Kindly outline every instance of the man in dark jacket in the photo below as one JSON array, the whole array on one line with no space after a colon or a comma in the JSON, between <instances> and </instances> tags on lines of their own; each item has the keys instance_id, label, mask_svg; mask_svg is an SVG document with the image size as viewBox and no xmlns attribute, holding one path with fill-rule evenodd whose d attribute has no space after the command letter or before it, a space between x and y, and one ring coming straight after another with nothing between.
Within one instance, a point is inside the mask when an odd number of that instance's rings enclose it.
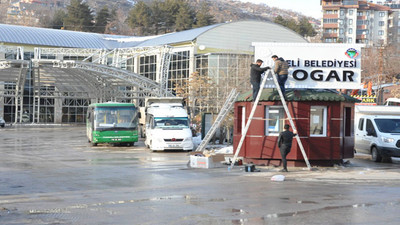
<instances>
[{"instance_id":1,"label":"man in dark jacket","mask_svg":"<svg viewBox=\"0 0 400 225\"><path fill-rule=\"evenodd\" d=\"M254 65L252 62L251 66L250 77L250 82L253 88L253 100L254 102L256 98L260 88L261 76L262 73L267 70L271 68L269 67L265 67L261 68L261 66L263 62L261 59L257 59L256 63Z\"/></svg>"},{"instance_id":2,"label":"man in dark jacket","mask_svg":"<svg viewBox=\"0 0 400 225\"><path fill-rule=\"evenodd\" d=\"M286 157L289 153L291 150L292 143L293 137L297 135L297 132L292 133L294 132L289 131L290 126L287 124L285 124L284 127L284 131L279 134L278 141L278 146L280 149L283 165L283 170L282 168L281 172L288 172L287 167L287 162Z\"/></svg>"},{"instance_id":3,"label":"man in dark jacket","mask_svg":"<svg viewBox=\"0 0 400 225\"><path fill-rule=\"evenodd\" d=\"M283 95L285 98L285 84L288 78L288 72L289 66L287 62L282 58L280 58L276 55L273 55L272 58L273 59L275 63L274 72L276 73L278 82Z\"/></svg>"}]
</instances>

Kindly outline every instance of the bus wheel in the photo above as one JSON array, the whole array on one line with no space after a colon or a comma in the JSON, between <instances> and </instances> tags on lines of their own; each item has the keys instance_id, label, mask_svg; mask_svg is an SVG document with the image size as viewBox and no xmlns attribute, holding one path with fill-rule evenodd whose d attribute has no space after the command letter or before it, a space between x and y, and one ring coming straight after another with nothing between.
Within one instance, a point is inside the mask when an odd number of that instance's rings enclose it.
<instances>
[{"instance_id":1,"label":"bus wheel","mask_svg":"<svg viewBox=\"0 0 400 225\"><path fill-rule=\"evenodd\" d=\"M130 147L128 146L134 146L134 143L136 142L127 142L126 145L126 146Z\"/></svg>"}]
</instances>

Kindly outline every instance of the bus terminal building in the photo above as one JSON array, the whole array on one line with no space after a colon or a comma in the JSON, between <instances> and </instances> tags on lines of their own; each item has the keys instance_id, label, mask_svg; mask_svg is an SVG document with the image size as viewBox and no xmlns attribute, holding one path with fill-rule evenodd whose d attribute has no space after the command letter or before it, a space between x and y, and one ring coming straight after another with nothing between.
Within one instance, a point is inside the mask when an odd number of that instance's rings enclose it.
<instances>
[{"instance_id":1,"label":"bus terminal building","mask_svg":"<svg viewBox=\"0 0 400 225\"><path fill-rule=\"evenodd\" d=\"M241 86L250 90L249 75L249 66L254 60L254 51L253 42L291 42L306 43L306 40L291 30L271 22L251 21L239 21L241 22L222 23L180 32L148 37L138 37L111 35L0 24L0 115L9 123L73 123L84 123L88 104L112 101L134 103L138 106L143 106L145 97L174 96L174 85L181 85L189 79L192 73L197 72L203 76L208 76L215 83L221 82L220 86ZM219 105L204 105L199 107L200 112L219 110Z\"/></svg>"}]
</instances>

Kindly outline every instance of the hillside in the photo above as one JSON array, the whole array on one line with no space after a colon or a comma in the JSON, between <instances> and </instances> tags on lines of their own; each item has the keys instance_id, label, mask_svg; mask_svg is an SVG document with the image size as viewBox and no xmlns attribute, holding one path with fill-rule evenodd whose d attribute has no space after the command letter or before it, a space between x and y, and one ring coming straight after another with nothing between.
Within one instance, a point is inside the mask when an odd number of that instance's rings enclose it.
<instances>
[{"instance_id":1,"label":"hillside","mask_svg":"<svg viewBox=\"0 0 400 225\"><path fill-rule=\"evenodd\" d=\"M294 18L304 17L304 15L288 10L281 9L273 7L270 7L265 4L261 4L245 3L238 0L206 0L210 5L210 13L215 16L216 22L221 22L243 20L273 20L276 16L280 15L285 18L289 17ZM88 0L90 6L91 6L97 10L105 5L123 6L122 7L127 14L130 8L128 5L132 6L135 0L117 0L113 1L101 0ZM189 2L197 8L199 7L200 3L205 0L189 0ZM144 2L150 2L153 0L141 0ZM320 21L316 19L309 18L314 21Z\"/></svg>"},{"instance_id":2,"label":"hillside","mask_svg":"<svg viewBox=\"0 0 400 225\"><path fill-rule=\"evenodd\" d=\"M55 11L61 9L66 9L66 6L69 4L70 0L58 0L59 4L55 5L51 4L55 1L45 0L40 1L26 0L24 2L18 1L11 3L8 1L1 1L0 8L0 23L20 25L42 27L49 27L49 22L53 17ZM208 0L210 7L210 12L214 17L217 23L242 20L254 20L273 21L275 17L279 15L285 18L292 18L297 19L305 16L295 12L271 7L264 4L258 4L246 3L236 0ZM95 14L97 12L106 5L109 9L117 9L118 15L122 24L124 22L133 5L137 1L133 0L85 0L92 9ZM200 4L204 0L189 0L190 4L195 8L199 8ZM309 19L316 23L319 23L319 21L310 17ZM153 0L142 0L145 2L150 2Z\"/></svg>"}]
</instances>

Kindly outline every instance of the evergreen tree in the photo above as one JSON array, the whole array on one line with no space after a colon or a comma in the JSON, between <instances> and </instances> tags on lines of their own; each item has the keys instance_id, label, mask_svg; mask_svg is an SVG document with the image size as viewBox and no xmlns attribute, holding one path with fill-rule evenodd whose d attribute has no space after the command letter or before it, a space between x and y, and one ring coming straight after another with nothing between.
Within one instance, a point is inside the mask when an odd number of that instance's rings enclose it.
<instances>
[{"instance_id":1,"label":"evergreen tree","mask_svg":"<svg viewBox=\"0 0 400 225\"><path fill-rule=\"evenodd\" d=\"M104 33L106 27L109 22L110 22L111 16L110 14L107 6L104 6L100 11L97 16L95 21L94 28L94 32L99 33Z\"/></svg>"},{"instance_id":2,"label":"evergreen tree","mask_svg":"<svg viewBox=\"0 0 400 225\"><path fill-rule=\"evenodd\" d=\"M67 15L64 20L64 28L68 30L81 31L91 31L93 28L93 18L92 11L89 7L88 4L82 2L82 0L71 0L70 5L67 6Z\"/></svg>"},{"instance_id":3,"label":"evergreen tree","mask_svg":"<svg viewBox=\"0 0 400 225\"><path fill-rule=\"evenodd\" d=\"M63 22L67 15L67 13L63 10L57 10L54 15L51 22L51 27L54 29L62 29L63 27Z\"/></svg>"},{"instance_id":4,"label":"evergreen tree","mask_svg":"<svg viewBox=\"0 0 400 225\"><path fill-rule=\"evenodd\" d=\"M274 19L274 23L281 24L279 25L286 26L286 20L280 15L279 15Z\"/></svg>"},{"instance_id":5,"label":"evergreen tree","mask_svg":"<svg viewBox=\"0 0 400 225\"><path fill-rule=\"evenodd\" d=\"M165 33L173 31L175 31L176 16L178 15L181 3L182 4L184 4L184 0L165 0L163 4L161 4L161 9L164 13L165 21Z\"/></svg>"},{"instance_id":6,"label":"evergreen tree","mask_svg":"<svg viewBox=\"0 0 400 225\"><path fill-rule=\"evenodd\" d=\"M194 27L201 27L210 25L215 23L214 18L209 12L209 4L205 1L201 3L201 5L200 10L197 12L196 17L196 23Z\"/></svg>"},{"instance_id":7,"label":"evergreen tree","mask_svg":"<svg viewBox=\"0 0 400 225\"><path fill-rule=\"evenodd\" d=\"M298 31L299 34L305 37L306 36L315 36L316 34L316 32L310 23L307 18L303 17L299 22Z\"/></svg>"},{"instance_id":8,"label":"evergreen tree","mask_svg":"<svg viewBox=\"0 0 400 225\"><path fill-rule=\"evenodd\" d=\"M149 6L144 3L145 2L139 1L141 2L137 2L129 13L128 19L128 23L131 28L137 31L137 35L146 35L150 33L151 21L152 21L151 16L151 10Z\"/></svg>"},{"instance_id":9,"label":"evergreen tree","mask_svg":"<svg viewBox=\"0 0 400 225\"><path fill-rule=\"evenodd\" d=\"M315 36L316 34L316 32L312 26L309 22L307 18L303 17L298 23L293 19L285 19L281 16L277 16L274 20L275 23L279 24L288 28L296 32L302 36L304 37L307 36Z\"/></svg>"},{"instance_id":10,"label":"evergreen tree","mask_svg":"<svg viewBox=\"0 0 400 225\"><path fill-rule=\"evenodd\" d=\"M287 19L286 22L286 27L298 33L299 33L299 29L298 24L295 19L291 18L289 19Z\"/></svg>"},{"instance_id":11,"label":"evergreen tree","mask_svg":"<svg viewBox=\"0 0 400 225\"><path fill-rule=\"evenodd\" d=\"M150 7L151 9L151 18L152 30L152 34L158 35L160 31L164 26L165 29L165 22L166 18L165 17L165 13L162 9L162 5L163 3L158 0L152 2Z\"/></svg>"},{"instance_id":12,"label":"evergreen tree","mask_svg":"<svg viewBox=\"0 0 400 225\"><path fill-rule=\"evenodd\" d=\"M176 17L175 28L176 31L181 31L191 29L193 24L193 13L189 5L185 2L180 7L178 13Z\"/></svg>"}]
</instances>

